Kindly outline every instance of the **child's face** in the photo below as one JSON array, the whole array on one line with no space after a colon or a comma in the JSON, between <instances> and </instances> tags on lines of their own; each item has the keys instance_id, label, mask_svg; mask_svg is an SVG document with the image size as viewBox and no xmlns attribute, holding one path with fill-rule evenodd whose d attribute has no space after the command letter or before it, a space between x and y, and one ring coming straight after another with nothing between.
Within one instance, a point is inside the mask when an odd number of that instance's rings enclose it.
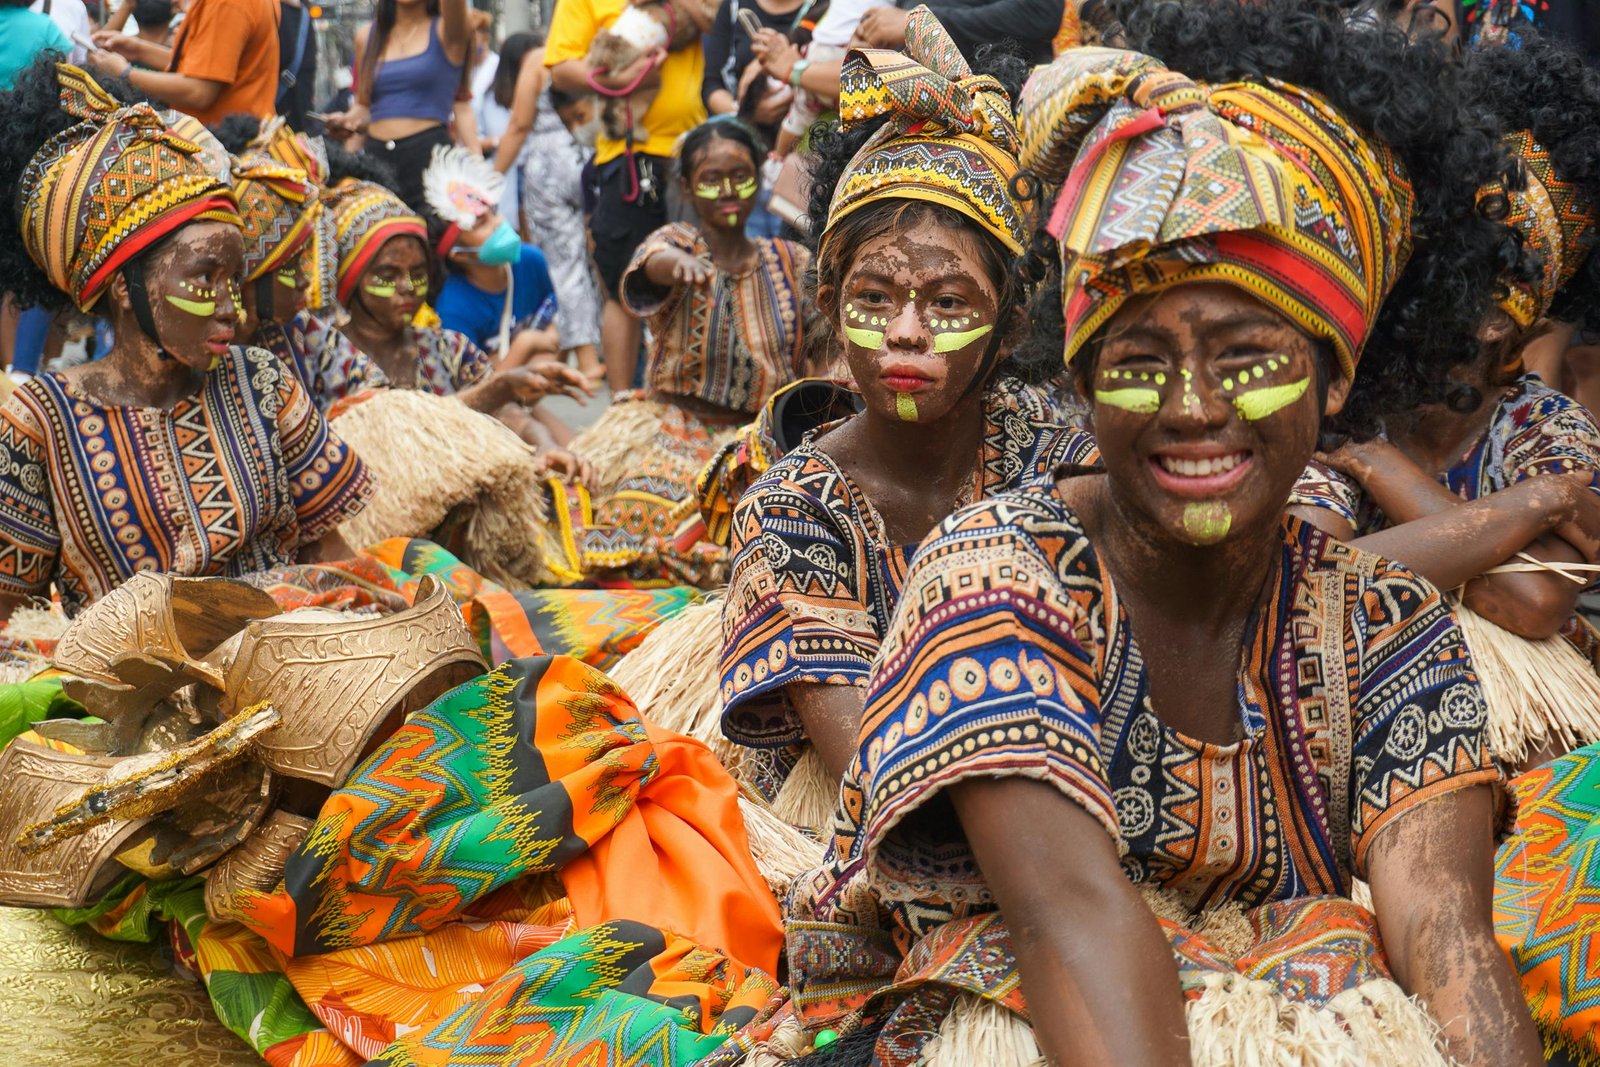
<instances>
[{"instance_id":1,"label":"child's face","mask_svg":"<svg viewBox=\"0 0 1600 1067\"><path fill-rule=\"evenodd\" d=\"M585 97L563 107L557 109L557 113L569 131L575 131L587 125L594 119L594 102L592 97Z\"/></svg>"}]
</instances>

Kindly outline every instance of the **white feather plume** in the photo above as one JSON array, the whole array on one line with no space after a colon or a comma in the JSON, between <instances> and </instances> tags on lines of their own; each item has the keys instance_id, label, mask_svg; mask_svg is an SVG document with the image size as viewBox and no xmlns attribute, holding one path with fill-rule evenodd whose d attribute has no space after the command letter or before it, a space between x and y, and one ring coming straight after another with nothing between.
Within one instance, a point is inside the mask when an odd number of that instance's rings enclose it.
<instances>
[{"instance_id":1,"label":"white feather plume","mask_svg":"<svg viewBox=\"0 0 1600 1067\"><path fill-rule=\"evenodd\" d=\"M433 149L431 161L423 176L424 196L436 216L465 228L471 227L487 211L497 210L506 179L484 157L460 146L438 146Z\"/></svg>"}]
</instances>

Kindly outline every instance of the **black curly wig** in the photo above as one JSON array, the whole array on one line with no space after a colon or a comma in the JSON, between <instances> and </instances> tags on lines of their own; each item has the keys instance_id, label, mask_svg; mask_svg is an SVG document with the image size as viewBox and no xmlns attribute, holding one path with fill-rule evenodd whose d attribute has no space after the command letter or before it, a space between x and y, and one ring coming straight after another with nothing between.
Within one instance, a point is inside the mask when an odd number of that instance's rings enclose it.
<instances>
[{"instance_id":1,"label":"black curly wig","mask_svg":"<svg viewBox=\"0 0 1600 1067\"><path fill-rule=\"evenodd\" d=\"M244 152L259 133L262 124L260 119L252 115L240 113L234 113L223 117L220 121L208 128L230 154L237 156Z\"/></svg>"},{"instance_id":2,"label":"black curly wig","mask_svg":"<svg viewBox=\"0 0 1600 1067\"><path fill-rule=\"evenodd\" d=\"M840 223L827 258L818 254L821 231L835 189L858 150L888 119L879 118L847 131L837 122L816 124L809 133L808 176L811 182L807 212L815 285L839 286L852 252L892 223L909 223L925 215L937 218L942 224L973 233L992 275L1001 280L998 305L1002 316L1019 315L1027 300L1027 287L1013 255L991 235L966 217L944 206L907 200L881 201L859 209ZM981 48L973 65L975 72L995 77L1016 102L1029 71L1028 64L1007 45ZM1060 347L1047 355L1033 345L1014 351L999 367L1000 372L1034 383L1052 380L1060 370ZM806 327L808 356L826 359L837 347L836 326L820 315ZM1003 318L999 328L1002 333L1016 324ZM1023 182L1021 192L1027 192L1032 183Z\"/></svg>"},{"instance_id":3,"label":"black curly wig","mask_svg":"<svg viewBox=\"0 0 1600 1067\"><path fill-rule=\"evenodd\" d=\"M0 202L6 206L0 213L0 275L4 287L22 307L41 306L53 311L71 306L70 297L52 285L25 250L20 231L21 205L19 191L21 176L35 152L52 137L80 121L60 109L56 64L63 56L47 51L19 73L11 89L0 92L0 143L7 147L0 155ZM130 103L148 100L123 80L100 78L100 84L117 100Z\"/></svg>"},{"instance_id":4,"label":"black curly wig","mask_svg":"<svg viewBox=\"0 0 1600 1067\"><path fill-rule=\"evenodd\" d=\"M1580 186L1594 205L1600 206L1600 72L1590 68L1569 45L1532 31L1520 33L1521 48L1480 48L1469 53L1463 70L1467 95L1494 115L1506 131L1532 130L1534 139L1549 152L1556 172L1562 180ZM1566 286L1556 294L1549 316L1563 322L1575 322L1591 330L1600 329L1600 255L1592 252Z\"/></svg>"},{"instance_id":5,"label":"black curly wig","mask_svg":"<svg viewBox=\"0 0 1600 1067\"><path fill-rule=\"evenodd\" d=\"M1325 426L1327 445L1346 437L1371 438L1388 417L1446 399L1451 369L1478 358L1477 331L1494 300L1495 280L1502 270L1525 270L1517 245L1507 228L1484 218L1475 205L1478 187L1502 173L1506 164L1493 123L1473 109L1461 89L1461 73L1442 44L1411 41L1394 27L1351 21L1348 7L1333 0L1214 0L1199 4L1173 0L1121 0L1116 5L1129 48L1149 54L1198 81L1211 83L1272 77L1321 93L1352 123L1388 145L1404 164L1414 189L1412 258L1381 310L1345 409ZM1035 328L1025 346L1027 359L1062 358L1064 329L1059 290L1059 248L1040 227L1023 270L1039 286L1029 314ZM1087 374L1092 358L1075 364L1074 374ZM1038 220L1049 217L1050 203L1035 213Z\"/></svg>"}]
</instances>

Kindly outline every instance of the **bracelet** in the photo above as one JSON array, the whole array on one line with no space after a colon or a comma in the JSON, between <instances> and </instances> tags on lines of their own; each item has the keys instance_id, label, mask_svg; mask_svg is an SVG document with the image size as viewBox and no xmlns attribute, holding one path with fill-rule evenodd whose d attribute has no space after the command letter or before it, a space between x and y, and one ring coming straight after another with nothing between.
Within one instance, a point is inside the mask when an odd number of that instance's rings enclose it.
<instances>
[{"instance_id":1,"label":"bracelet","mask_svg":"<svg viewBox=\"0 0 1600 1067\"><path fill-rule=\"evenodd\" d=\"M807 58L801 58L793 64L788 80L788 84L793 88L797 89L801 88L801 80L805 71L810 65L811 61Z\"/></svg>"}]
</instances>

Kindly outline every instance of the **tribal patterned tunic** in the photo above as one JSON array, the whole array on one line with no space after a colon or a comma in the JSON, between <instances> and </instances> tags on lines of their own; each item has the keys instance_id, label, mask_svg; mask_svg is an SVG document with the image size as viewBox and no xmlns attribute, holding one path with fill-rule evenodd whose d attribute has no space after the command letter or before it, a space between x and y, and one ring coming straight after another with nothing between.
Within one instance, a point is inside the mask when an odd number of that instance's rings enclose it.
<instances>
[{"instance_id":1,"label":"tribal patterned tunic","mask_svg":"<svg viewBox=\"0 0 1600 1067\"><path fill-rule=\"evenodd\" d=\"M47 595L54 583L66 611L73 614L142 569L188 576L239 576L294 563L298 550L333 530L362 507L371 488L364 464L329 429L294 372L266 350L234 346L198 392L169 410L103 406L59 374L43 374L22 385L0 411L0 590L13 596Z\"/></svg>"},{"instance_id":2,"label":"tribal patterned tunic","mask_svg":"<svg viewBox=\"0 0 1600 1067\"><path fill-rule=\"evenodd\" d=\"M909 563L918 546L891 543L878 511L857 484L814 440L839 424L822 428L777 462L744 494L734 514L732 544L735 555L723 619L722 692L725 734L743 744L762 747L787 746L804 740L801 722L778 692L792 682L865 687L870 666L900 595ZM1090 436L1053 423L1049 395L1012 379L999 379L986 397L986 425L970 501L1050 477L1062 465L1097 465L1098 449Z\"/></svg>"},{"instance_id":3,"label":"tribal patterned tunic","mask_svg":"<svg viewBox=\"0 0 1600 1067\"><path fill-rule=\"evenodd\" d=\"M713 268L714 279L705 286L677 286L666 292L651 285L642 270L645 260L664 248L674 248L709 261L709 252L699 231L686 223L673 223L654 232L639 246L622 280L622 298L630 312L649 321L652 338L645 378L648 393L695 399L718 408L755 415L774 392L802 375L802 279L810 258L807 249L786 240L756 239L757 264L744 274L733 274Z\"/></svg>"},{"instance_id":4,"label":"tribal patterned tunic","mask_svg":"<svg viewBox=\"0 0 1600 1067\"><path fill-rule=\"evenodd\" d=\"M788 957L797 1006L810 1024L847 1013L892 980L907 990L930 959L970 975L997 997L1018 987L1010 947L954 961L937 946L996 907L943 792L966 777L1019 775L1049 783L1096 819L1116 844L1130 880L1156 883L1196 910L1227 901L1253 906L1318 895L1346 896L1376 833L1413 804L1498 777L1483 740L1484 702L1458 629L1436 590L1401 566L1333 540L1307 523L1286 518L1276 584L1242 650L1238 689L1243 739L1227 745L1194 740L1166 726L1151 706L1145 660L1117 591L1078 519L1052 484L1003 495L956 513L923 543L874 668L856 757L844 780L830 861L791 891Z\"/></svg>"},{"instance_id":5,"label":"tribal patterned tunic","mask_svg":"<svg viewBox=\"0 0 1600 1067\"><path fill-rule=\"evenodd\" d=\"M339 401L367 389L392 386L383 369L339 329L318 319L309 319L304 335L307 354L306 361L314 378L314 390L319 408L326 412ZM452 396L487 377L494 367L490 356L457 331L435 327L411 327L411 334L417 353L417 389L439 396Z\"/></svg>"}]
</instances>

